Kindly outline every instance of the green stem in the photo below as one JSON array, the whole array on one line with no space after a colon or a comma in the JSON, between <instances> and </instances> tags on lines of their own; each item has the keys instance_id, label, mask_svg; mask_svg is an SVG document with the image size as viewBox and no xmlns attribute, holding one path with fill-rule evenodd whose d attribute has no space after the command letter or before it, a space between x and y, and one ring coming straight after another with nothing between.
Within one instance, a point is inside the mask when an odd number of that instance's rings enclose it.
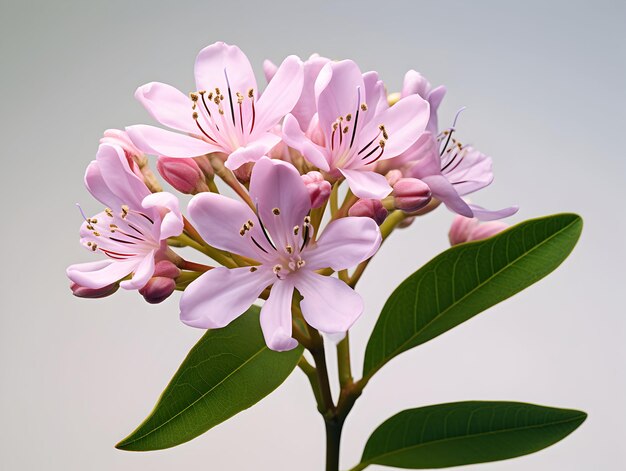
<instances>
[{"instance_id":1,"label":"green stem","mask_svg":"<svg viewBox=\"0 0 626 471\"><path fill-rule=\"evenodd\" d=\"M298 366L304 373L307 377L312 388L318 409L319 413L323 413L323 400L321 390L318 383L317 379L317 375L316 368L314 367L302 356L298 362Z\"/></svg>"},{"instance_id":2,"label":"green stem","mask_svg":"<svg viewBox=\"0 0 626 471\"><path fill-rule=\"evenodd\" d=\"M337 355L338 369L339 381L342 388L353 382L353 379L351 369L350 346L349 341L349 334L347 331L345 337L337 345Z\"/></svg>"},{"instance_id":3,"label":"green stem","mask_svg":"<svg viewBox=\"0 0 626 471\"><path fill-rule=\"evenodd\" d=\"M326 471L338 471L339 469L340 446L342 429L343 429L344 420L340 418L336 417L331 419L325 419L326 441Z\"/></svg>"},{"instance_id":4,"label":"green stem","mask_svg":"<svg viewBox=\"0 0 626 471\"><path fill-rule=\"evenodd\" d=\"M331 192L329 199L330 210L331 212L331 217L335 218L334 217L338 210L338 193L339 187L341 182L338 179L338 181L334 183Z\"/></svg>"}]
</instances>

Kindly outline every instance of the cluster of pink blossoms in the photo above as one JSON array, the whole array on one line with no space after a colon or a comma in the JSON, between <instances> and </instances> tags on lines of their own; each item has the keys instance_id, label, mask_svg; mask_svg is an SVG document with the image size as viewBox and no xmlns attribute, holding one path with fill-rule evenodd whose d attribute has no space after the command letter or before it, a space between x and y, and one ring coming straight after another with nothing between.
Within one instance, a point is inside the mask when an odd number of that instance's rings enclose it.
<instances>
[{"instance_id":1,"label":"cluster of pink blossoms","mask_svg":"<svg viewBox=\"0 0 626 471\"><path fill-rule=\"evenodd\" d=\"M128 126L125 131L109 130L103 136L95 159L88 167L84 178L88 190L106 209L92 217L83 216L81 244L105 257L98 261L73 265L66 270L76 296L102 298L121 288L138 290L149 303L161 302L176 290L184 290L180 302L181 320L188 325L205 329L225 326L262 298L261 325L269 348L286 351L298 345L292 336L292 304L296 291L304 320L313 327L327 334L344 334L364 310L362 298L352 289L356 280L391 228L408 226L414 217L432 210L442 203L458 215L449 234L453 244L493 235L507 225L495 221L478 226L478 220L495 220L514 214L515 206L492 212L464 201L463 197L492 183L491 158L456 139L456 126L438 130L437 110L445 94L444 86L434 88L416 71L408 71L400 94L389 95L377 72L362 72L352 60L335 61L315 55L303 62L296 56L287 57L279 67L266 60L264 68L268 84L261 93L248 59L239 48L219 42L200 51L195 64L196 91L186 94L167 84L153 82L139 87L135 96L155 120L174 131L147 125ZM194 195L187 207L188 220L181 213L178 197L163 190L148 164L147 155L155 156L158 173L174 190ZM175 252L176 247L193 247L222 267L187 261ZM352 277L347 271L357 267Z\"/></svg>"}]
</instances>

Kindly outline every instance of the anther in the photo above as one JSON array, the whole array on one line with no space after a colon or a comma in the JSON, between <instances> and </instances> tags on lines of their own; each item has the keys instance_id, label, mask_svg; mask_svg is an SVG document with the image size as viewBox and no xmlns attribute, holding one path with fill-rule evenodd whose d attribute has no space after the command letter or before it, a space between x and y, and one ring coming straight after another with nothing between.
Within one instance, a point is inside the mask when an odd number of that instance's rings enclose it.
<instances>
[{"instance_id":1,"label":"anther","mask_svg":"<svg viewBox=\"0 0 626 471\"><path fill-rule=\"evenodd\" d=\"M253 266L251 267L250 267L249 271L251 272L255 272L259 269L257 267Z\"/></svg>"},{"instance_id":2,"label":"anther","mask_svg":"<svg viewBox=\"0 0 626 471\"><path fill-rule=\"evenodd\" d=\"M105 208L105 210L104 210L106 215L110 217L113 217L113 213L111 209L109 208Z\"/></svg>"},{"instance_id":3,"label":"anther","mask_svg":"<svg viewBox=\"0 0 626 471\"><path fill-rule=\"evenodd\" d=\"M296 263L297 268L299 268L303 267L306 263L304 260L298 260Z\"/></svg>"},{"instance_id":4,"label":"anther","mask_svg":"<svg viewBox=\"0 0 626 471\"><path fill-rule=\"evenodd\" d=\"M364 103L363 102L360 106L361 110L363 111L367 111L368 108L366 104Z\"/></svg>"},{"instance_id":5,"label":"anther","mask_svg":"<svg viewBox=\"0 0 626 471\"><path fill-rule=\"evenodd\" d=\"M292 253L293 255L293 247L290 245L286 245L285 249L287 253L291 255Z\"/></svg>"},{"instance_id":6,"label":"anther","mask_svg":"<svg viewBox=\"0 0 626 471\"><path fill-rule=\"evenodd\" d=\"M277 264L277 265L274 266L272 270L274 274L278 275L282 268L282 266Z\"/></svg>"},{"instance_id":7,"label":"anther","mask_svg":"<svg viewBox=\"0 0 626 471\"><path fill-rule=\"evenodd\" d=\"M251 87L248 91L248 96L249 98L253 98L254 96L254 89L252 88Z\"/></svg>"},{"instance_id":8,"label":"anther","mask_svg":"<svg viewBox=\"0 0 626 471\"><path fill-rule=\"evenodd\" d=\"M273 208L272 211L273 214L276 215L280 215L280 209L278 208Z\"/></svg>"},{"instance_id":9,"label":"anther","mask_svg":"<svg viewBox=\"0 0 626 471\"><path fill-rule=\"evenodd\" d=\"M296 235L298 235L300 227L298 226L294 226L293 230L293 234Z\"/></svg>"},{"instance_id":10,"label":"anther","mask_svg":"<svg viewBox=\"0 0 626 471\"><path fill-rule=\"evenodd\" d=\"M351 121L352 116L350 113L346 115L346 121Z\"/></svg>"},{"instance_id":11,"label":"anther","mask_svg":"<svg viewBox=\"0 0 626 471\"><path fill-rule=\"evenodd\" d=\"M130 210L128 206L127 205L123 205L121 206L122 214L122 218L125 219L129 213Z\"/></svg>"},{"instance_id":12,"label":"anther","mask_svg":"<svg viewBox=\"0 0 626 471\"><path fill-rule=\"evenodd\" d=\"M311 220L310 216L305 216L304 219L304 223L308 225L309 223L310 225Z\"/></svg>"},{"instance_id":13,"label":"anther","mask_svg":"<svg viewBox=\"0 0 626 471\"><path fill-rule=\"evenodd\" d=\"M190 93L189 96L192 102L194 102L194 103L198 101L199 97L197 93Z\"/></svg>"},{"instance_id":14,"label":"anther","mask_svg":"<svg viewBox=\"0 0 626 471\"><path fill-rule=\"evenodd\" d=\"M192 114L192 116L194 120L198 120L199 116L197 112L194 111Z\"/></svg>"}]
</instances>

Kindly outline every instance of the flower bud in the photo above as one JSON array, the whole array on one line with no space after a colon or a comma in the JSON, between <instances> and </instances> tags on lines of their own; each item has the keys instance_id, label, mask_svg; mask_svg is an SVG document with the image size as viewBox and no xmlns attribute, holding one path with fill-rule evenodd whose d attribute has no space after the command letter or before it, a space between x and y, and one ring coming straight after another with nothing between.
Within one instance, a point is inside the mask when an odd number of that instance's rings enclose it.
<instances>
[{"instance_id":1,"label":"flower bud","mask_svg":"<svg viewBox=\"0 0 626 471\"><path fill-rule=\"evenodd\" d=\"M74 282L70 282L70 288L75 296L83 298L102 298L111 295L117 291L119 287L119 283L114 283L101 288L88 288L80 285Z\"/></svg>"},{"instance_id":2,"label":"flower bud","mask_svg":"<svg viewBox=\"0 0 626 471\"><path fill-rule=\"evenodd\" d=\"M151 278L144 287L139 290L140 293L149 304L157 304L168 298L174 291L176 287L176 283L173 278L157 276Z\"/></svg>"},{"instance_id":3,"label":"flower bud","mask_svg":"<svg viewBox=\"0 0 626 471\"><path fill-rule=\"evenodd\" d=\"M354 217L368 217L373 219L378 225L382 224L388 215L388 211L385 209L380 200L370 199L359 199L348 211L348 215Z\"/></svg>"},{"instance_id":4,"label":"flower bud","mask_svg":"<svg viewBox=\"0 0 626 471\"><path fill-rule=\"evenodd\" d=\"M388 172L385 176L386 180L392 188L403 176L402 172L400 170L394 169Z\"/></svg>"},{"instance_id":5,"label":"flower bud","mask_svg":"<svg viewBox=\"0 0 626 471\"><path fill-rule=\"evenodd\" d=\"M174 263L169 260L159 260L155 265L153 276L156 277L165 277L174 279L181 275L181 271Z\"/></svg>"},{"instance_id":6,"label":"flower bud","mask_svg":"<svg viewBox=\"0 0 626 471\"><path fill-rule=\"evenodd\" d=\"M329 198L331 191L331 184L327 181L326 181L321 173L317 171L311 171L306 174L301 176L309 193L312 208L314 209L322 206Z\"/></svg>"},{"instance_id":7,"label":"flower bud","mask_svg":"<svg viewBox=\"0 0 626 471\"><path fill-rule=\"evenodd\" d=\"M452 246L467 242L485 239L490 237L508 228L508 224L500 221L492 221L481 223L475 218L467 218L458 214L453 221L449 233L449 241Z\"/></svg>"},{"instance_id":8,"label":"flower bud","mask_svg":"<svg viewBox=\"0 0 626 471\"><path fill-rule=\"evenodd\" d=\"M194 194L208 190L203 173L194 159L190 158L176 158L160 156L157 161L157 170L164 179L177 190L186 194Z\"/></svg>"},{"instance_id":9,"label":"flower bud","mask_svg":"<svg viewBox=\"0 0 626 471\"><path fill-rule=\"evenodd\" d=\"M428 204L431 199L431 191L427 184L418 179L412 178L402 178L397 181L393 187L394 207L405 212L411 212L419 210Z\"/></svg>"}]
</instances>

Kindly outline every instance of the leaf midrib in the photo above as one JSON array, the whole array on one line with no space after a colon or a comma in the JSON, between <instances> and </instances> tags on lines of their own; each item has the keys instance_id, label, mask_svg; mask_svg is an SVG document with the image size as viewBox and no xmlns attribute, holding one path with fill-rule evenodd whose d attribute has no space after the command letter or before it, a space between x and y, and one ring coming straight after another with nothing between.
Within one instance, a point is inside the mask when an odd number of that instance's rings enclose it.
<instances>
[{"instance_id":1,"label":"leaf midrib","mask_svg":"<svg viewBox=\"0 0 626 471\"><path fill-rule=\"evenodd\" d=\"M414 338L419 336L424 331L434 322L436 321L450 310L462 302L466 298L471 295L477 290L485 286L491 282L493 278L509 268L520 259L528 255L564 231L568 229L574 224L579 221L579 218L575 218L572 222L538 244L531 249L520 256L514 259L499 270L495 272L484 281L468 292L441 312L419 330L406 341L402 343L394 350L389 354L388 359L378 365L369 372L366 376L370 377L383 366L392 358L403 352L406 345L411 343Z\"/></svg>"},{"instance_id":2,"label":"leaf midrib","mask_svg":"<svg viewBox=\"0 0 626 471\"><path fill-rule=\"evenodd\" d=\"M149 430L148 432L138 437L131 441L125 442L121 442L119 446L126 446L136 442L155 432L166 425L203 399L207 395L222 384L229 378L243 368L247 364L263 352L269 348L265 345L259 350L221 380L191 403L167 420L158 426Z\"/></svg>"},{"instance_id":3,"label":"leaf midrib","mask_svg":"<svg viewBox=\"0 0 626 471\"><path fill-rule=\"evenodd\" d=\"M519 427L502 429L497 431L483 432L475 434L471 434L435 440L421 443L378 455L374 459L392 456L396 454L405 452L409 450L413 450L421 447L436 444L471 438L480 438L486 436L504 433L529 430L544 427L550 427L577 421L584 417L584 414L579 417L542 424ZM360 463L368 465L377 463L370 459Z\"/></svg>"}]
</instances>

